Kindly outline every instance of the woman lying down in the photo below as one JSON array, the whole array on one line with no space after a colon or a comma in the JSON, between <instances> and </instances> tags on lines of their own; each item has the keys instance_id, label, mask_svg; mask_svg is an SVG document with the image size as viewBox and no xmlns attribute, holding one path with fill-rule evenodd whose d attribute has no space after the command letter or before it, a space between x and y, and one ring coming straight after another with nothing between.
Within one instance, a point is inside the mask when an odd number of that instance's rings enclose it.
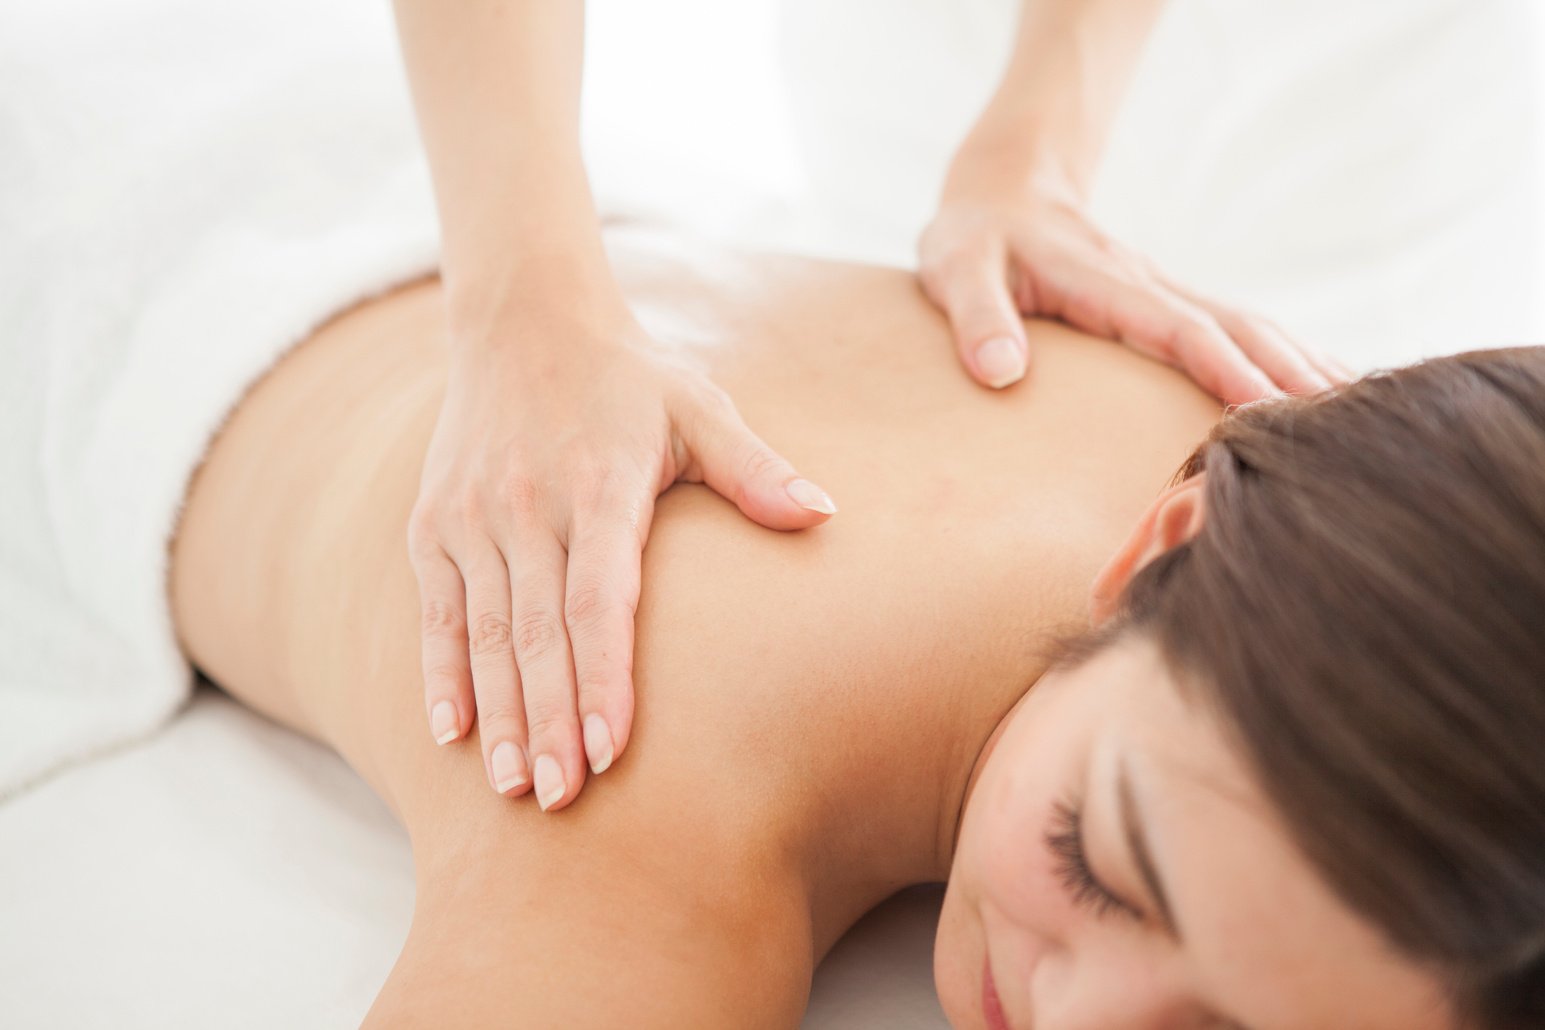
<instances>
[{"instance_id":1,"label":"woman lying down","mask_svg":"<svg viewBox=\"0 0 1545 1030\"><path fill-rule=\"evenodd\" d=\"M844 501L840 520L792 535L759 528L703 486L678 485L660 500L645 558L634 673L639 707L629 753L564 812L543 816L532 796L494 793L475 736L441 750L424 730L417 591L403 541L445 376L439 286L424 282L352 310L290 354L243 400L195 479L173 551L172 602L186 652L209 677L254 708L335 747L386 800L410 834L418 878L413 926L366 1026L795 1027L815 964L864 912L907 884L948 880L934 963L943 1008L957 1027L1519 1028L1545 1025L1545 384L1545 349L1466 354L1372 377L1314 399L1259 402L1226 415L1173 371L1057 325L1033 325L1036 372L1025 388L989 397L957 374L945 326L903 272L789 260L702 258L614 238L615 265L640 316L736 398L750 425Z\"/></svg>"}]
</instances>

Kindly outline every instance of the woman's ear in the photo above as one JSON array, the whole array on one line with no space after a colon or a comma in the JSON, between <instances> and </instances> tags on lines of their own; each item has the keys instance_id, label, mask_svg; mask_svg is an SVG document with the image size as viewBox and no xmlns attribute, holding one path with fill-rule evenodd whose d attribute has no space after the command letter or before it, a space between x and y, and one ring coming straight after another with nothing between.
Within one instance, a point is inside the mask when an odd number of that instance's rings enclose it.
<instances>
[{"instance_id":1,"label":"woman's ear","mask_svg":"<svg viewBox=\"0 0 1545 1030\"><path fill-rule=\"evenodd\" d=\"M1102 624L1115 612L1120 598L1130 580L1152 560L1170 549L1195 537L1203 525L1205 513L1205 473L1199 473L1162 492L1141 518L1131 534L1095 578L1091 598L1091 617L1095 626Z\"/></svg>"}]
</instances>

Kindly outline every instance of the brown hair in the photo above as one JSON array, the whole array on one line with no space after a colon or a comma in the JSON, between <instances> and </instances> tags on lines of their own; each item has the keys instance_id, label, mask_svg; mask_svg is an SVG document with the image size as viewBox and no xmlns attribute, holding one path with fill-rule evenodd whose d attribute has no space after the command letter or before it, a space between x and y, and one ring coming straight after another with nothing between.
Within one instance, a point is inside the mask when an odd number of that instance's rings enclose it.
<instances>
[{"instance_id":1,"label":"brown hair","mask_svg":"<svg viewBox=\"0 0 1545 1030\"><path fill-rule=\"evenodd\" d=\"M1378 374L1320 398L1252 404L1224 419L1181 471L1182 478L1206 472L1204 526L1197 536L1143 568L1127 589L1116 625L1154 638L1178 677L1220 715L1306 855L1342 900L1381 929L1401 952L1436 969L1466 1020L1496 1030L1545 1026L1545 347L1469 353Z\"/></svg>"}]
</instances>

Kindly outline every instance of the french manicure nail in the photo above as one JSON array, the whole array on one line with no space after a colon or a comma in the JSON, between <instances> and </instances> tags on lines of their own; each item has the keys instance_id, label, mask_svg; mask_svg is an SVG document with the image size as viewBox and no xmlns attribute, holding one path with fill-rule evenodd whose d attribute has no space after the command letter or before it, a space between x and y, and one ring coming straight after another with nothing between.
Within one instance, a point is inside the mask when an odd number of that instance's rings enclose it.
<instances>
[{"instance_id":1,"label":"french manicure nail","mask_svg":"<svg viewBox=\"0 0 1545 1030\"><path fill-rule=\"evenodd\" d=\"M431 731L438 745L444 745L457 738L460 732L458 712L454 703L443 699L433 707L431 715Z\"/></svg>"},{"instance_id":2,"label":"french manicure nail","mask_svg":"<svg viewBox=\"0 0 1545 1030\"><path fill-rule=\"evenodd\" d=\"M599 714L593 713L585 717L583 724L583 740L592 773L599 775L609 767L613 759L613 742L607 723Z\"/></svg>"},{"instance_id":3,"label":"french manicure nail","mask_svg":"<svg viewBox=\"0 0 1545 1030\"><path fill-rule=\"evenodd\" d=\"M823 490L807 479L797 478L785 485L786 492L802 508L828 515L835 514L838 509L830 497Z\"/></svg>"},{"instance_id":4,"label":"french manicure nail","mask_svg":"<svg viewBox=\"0 0 1545 1030\"><path fill-rule=\"evenodd\" d=\"M556 760L550 755L544 754L537 757L534 764L534 776L535 788L539 805L544 811L561 799L566 789L563 773Z\"/></svg>"},{"instance_id":5,"label":"french manicure nail","mask_svg":"<svg viewBox=\"0 0 1545 1030\"><path fill-rule=\"evenodd\" d=\"M524 785L528 779L524 756L518 747L509 741L505 741L496 746L491 755L491 766L496 791L502 794L514 788Z\"/></svg>"},{"instance_id":6,"label":"french manicure nail","mask_svg":"<svg viewBox=\"0 0 1545 1030\"><path fill-rule=\"evenodd\" d=\"M1016 340L1006 336L999 336L985 342L976 350L975 359L978 369L988 385L994 388L1002 388L1023 378L1026 371L1026 361Z\"/></svg>"}]
</instances>

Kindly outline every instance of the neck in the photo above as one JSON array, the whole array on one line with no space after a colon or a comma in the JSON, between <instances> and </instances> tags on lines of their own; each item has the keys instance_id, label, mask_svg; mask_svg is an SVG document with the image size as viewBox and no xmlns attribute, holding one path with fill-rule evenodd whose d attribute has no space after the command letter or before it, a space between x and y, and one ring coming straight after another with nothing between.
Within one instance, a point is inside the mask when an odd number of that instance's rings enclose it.
<instances>
[{"instance_id":1,"label":"neck","mask_svg":"<svg viewBox=\"0 0 1545 1030\"><path fill-rule=\"evenodd\" d=\"M817 962L856 919L898 890L916 884L947 880L966 803L1010 713L1028 692L1021 685L1034 680L1015 676L1006 686L920 691L897 698L862 741L849 740L836 761L814 763L823 770L814 819L807 798L799 805L799 839L795 853L804 856L804 876L811 909L813 940Z\"/></svg>"}]
</instances>

